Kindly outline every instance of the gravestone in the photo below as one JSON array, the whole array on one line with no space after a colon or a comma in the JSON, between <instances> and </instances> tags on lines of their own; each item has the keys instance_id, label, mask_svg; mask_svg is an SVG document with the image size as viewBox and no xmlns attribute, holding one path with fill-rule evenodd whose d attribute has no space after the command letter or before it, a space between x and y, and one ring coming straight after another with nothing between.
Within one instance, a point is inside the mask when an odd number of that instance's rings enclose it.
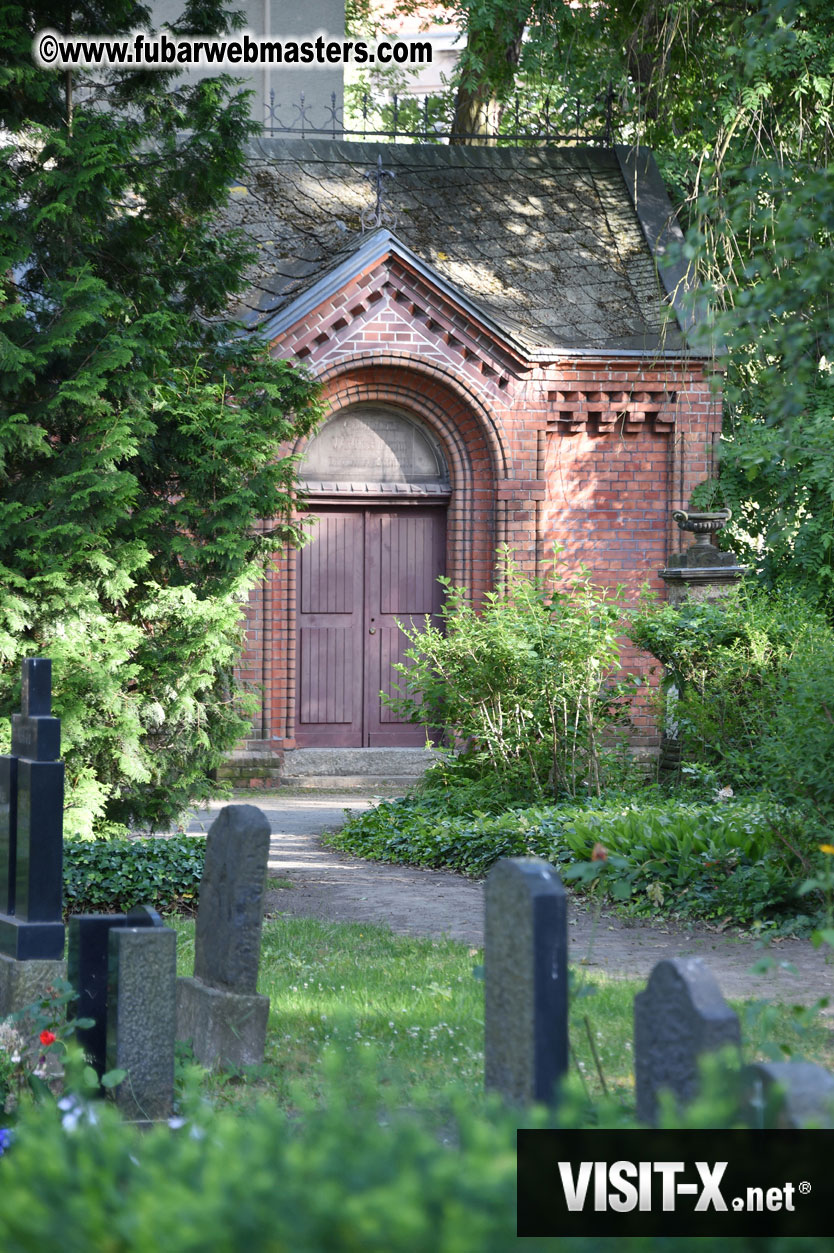
<instances>
[{"instance_id":1,"label":"gravestone","mask_svg":"<svg viewBox=\"0 0 834 1253\"><path fill-rule=\"evenodd\" d=\"M753 1127L792 1129L815 1127L830 1129L834 1126L834 1076L820 1066L810 1062L759 1062L744 1067L741 1077L742 1087L742 1113L746 1121Z\"/></svg>"},{"instance_id":2,"label":"gravestone","mask_svg":"<svg viewBox=\"0 0 834 1253\"><path fill-rule=\"evenodd\" d=\"M554 1102L557 1083L568 1067L567 896L558 876L549 864L538 858L500 859L489 874L486 885L485 928L485 1083L515 1103Z\"/></svg>"},{"instance_id":3,"label":"gravestone","mask_svg":"<svg viewBox=\"0 0 834 1253\"><path fill-rule=\"evenodd\" d=\"M662 1088L672 1091L681 1107L696 1096L698 1088L698 1065L700 1057L729 1045L740 1047L740 1028L737 1016L724 1000L717 983L701 958L690 957L665 960L654 966L646 988L634 998L634 1053L637 1117L640 1122L654 1124L657 1118L657 1095Z\"/></svg>"},{"instance_id":4,"label":"gravestone","mask_svg":"<svg viewBox=\"0 0 834 1253\"><path fill-rule=\"evenodd\" d=\"M248 805L229 805L220 812L207 833L204 871L201 883L196 927L194 977L177 979L177 1039L191 1041L195 1056L206 1067L257 1064L263 1060L270 999L256 993L270 834L268 821L258 808Z\"/></svg>"},{"instance_id":5,"label":"gravestone","mask_svg":"<svg viewBox=\"0 0 834 1253\"><path fill-rule=\"evenodd\" d=\"M112 1090L116 1105L125 1116L134 1120L147 1121L171 1117L173 1103L174 1067L176 1021L176 932L162 925L128 926L110 928L107 934L108 950L106 1045L106 1070L126 1070L126 1078Z\"/></svg>"},{"instance_id":6,"label":"gravestone","mask_svg":"<svg viewBox=\"0 0 834 1253\"><path fill-rule=\"evenodd\" d=\"M63 977L64 928L62 921L63 818L64 763L60 759L60 720L51 715L51 660L30 657L22 662L21 712L12 716L12 754L0 757L0 1016L7 1015L41 997L52 982Z\"/></svg>"},{"instance_id":7,"label":"gravestone","mask_svg":"<svg viewBox=\"0 0 834 1253\"><path fill-rule=\"evenodd\" d=\"M163 922L158 913L148 906L139 906L125 915L77 915L70 918L68 930L68 978L75 992L75 996L68 1006L68 1018L92 1020L93 1026L76 1028L76 1037L100 1079L107 1069L107 1056L109 935L112 928L137 927L163 927Z\"/></svg>"}]
</instances>

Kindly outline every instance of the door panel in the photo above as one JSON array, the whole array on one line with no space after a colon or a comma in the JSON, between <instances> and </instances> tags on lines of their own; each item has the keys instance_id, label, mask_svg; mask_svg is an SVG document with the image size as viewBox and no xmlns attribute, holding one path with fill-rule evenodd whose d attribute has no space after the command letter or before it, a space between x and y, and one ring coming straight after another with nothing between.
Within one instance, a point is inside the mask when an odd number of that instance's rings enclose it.
<instances>
[{"instance_id":1,"label":"door panel","mask_svg":"<svg viewBox=\"0 0 834 1253\"><path fill-rule=\"evenodd\" d=\"M380 701L380 690L395 695L394 684L403 681L392 668L410 645L396 625L396 618L421 626L424 616L439 613L442 590L436 580L445 570L445 512L442 507L348 508L322 511L311 540L299 554L298 603L298 687L296 739L303 746L421 746L426 740L421 727L402 722Z\"/></svg>"},{"instance_id":2,"label":"door panel","mask_svg":"<svg viewBox=\"0 0 834 1253\"><path fill-rule=\"evenodd\" d=\"M439 509L408 508L374 513L366 523L366 617L368 638L373 646L366 654L365 717L366 744L373 747L389 745L420 746L425 743L425 731L418 725L402 722L380 699L380 690L394 695L394 684L404 682L392 668L395 662L407 662L403 654L410 644L397 626L397 617L407 625L422 626L425 616L439 613L442 592L436 578L444 571L445 535L445 513Z\"/></svg>"},{"instance_id":3,"label":"door panel","mask_svg":"<svg viewBox=\"0 0 834 1253\"><path fill-rule=\"evenodd\" d=\"M349 746L362 740L362 627L364 608L364 522L360 513L322 513L309 543L300 551L298 566L298 669L297 738L300 745Z\"/></svg>"}]
</instances>

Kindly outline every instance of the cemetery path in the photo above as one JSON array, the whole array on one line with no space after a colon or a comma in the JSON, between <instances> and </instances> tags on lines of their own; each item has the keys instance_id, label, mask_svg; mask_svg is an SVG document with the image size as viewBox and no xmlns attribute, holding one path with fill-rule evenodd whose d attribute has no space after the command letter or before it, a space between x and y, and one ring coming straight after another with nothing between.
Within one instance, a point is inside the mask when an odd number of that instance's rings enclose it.
<instances>
[{"instance_id":1,"label":"cemetery path","mask_svg":"<svg viewBox=\"0 0 834 1253\"><path fill-rule=\"evenodd\" d=\"M330 849L323 844L321 834L344 824L346 807L356 813L375 805L375 798L332 794L289 795L283 792L236 797L258 805L269 820L272 834L266 911L268 916L292 915L334 922L361 922L387 925L395 932L414 935L447 936L476 948L483 945L483 884L454 873L368 861ZM650 925L591 909L572 898L568 912L572 964L614 978L646 979L655 963L663 958L692 955L703 956L728 998L773 998L789 1003L809 1004L834 992L834 962L807 941L788 939L763 946L759 942L699 926L689 928ZM214 805L191 821L190 831L205 830L221 805ZM750 968L767 955L776 963L765 975L753 975Z\"/></svg>"}]
</instances>

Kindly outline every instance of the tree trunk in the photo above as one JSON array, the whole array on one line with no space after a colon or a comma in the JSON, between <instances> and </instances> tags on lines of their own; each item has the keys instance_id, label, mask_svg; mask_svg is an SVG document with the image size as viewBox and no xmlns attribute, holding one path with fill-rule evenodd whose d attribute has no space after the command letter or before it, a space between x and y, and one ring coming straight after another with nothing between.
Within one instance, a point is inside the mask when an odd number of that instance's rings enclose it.
<instances>
[{"instance_id":1,"label":"tree trunk","mask_svg":"<svg viewBox=\"0 0 834 1253\"><path fill-rule=\"evenodd\" d=\"M451 144L494 145L503 110L503 104L513 87L520 56L525 25L530 14L529 4L511 0L500 0L488 25L484 19L467 27L467 46L461 59L461 76L456 98ZM470 69L471 64L477 66L477 70Z\"/></svg>"}]
</instances>

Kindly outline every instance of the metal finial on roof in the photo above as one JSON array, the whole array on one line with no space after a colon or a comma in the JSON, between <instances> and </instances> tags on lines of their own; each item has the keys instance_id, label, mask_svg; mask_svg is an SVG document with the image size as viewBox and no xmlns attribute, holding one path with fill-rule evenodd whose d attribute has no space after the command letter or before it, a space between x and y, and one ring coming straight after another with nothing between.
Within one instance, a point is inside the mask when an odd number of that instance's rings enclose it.
<instances>
[{"instance_id":1,"label":"metal finial on roof","mask_svg":"<svg viewBox=\"0 0 834 1253\"><path fill-rule=\"evenodd\" d=\"M394 172L383 168L381 153L375 168L364 173L363 177L376 186L376 199L374 207L363 210L360 216L361 228L362 232L382 226L386 226L392 229L396 228L398 215L390 210L384 203L384 197L385 179L397 177Z\"/></svg>"}]
</instances>

